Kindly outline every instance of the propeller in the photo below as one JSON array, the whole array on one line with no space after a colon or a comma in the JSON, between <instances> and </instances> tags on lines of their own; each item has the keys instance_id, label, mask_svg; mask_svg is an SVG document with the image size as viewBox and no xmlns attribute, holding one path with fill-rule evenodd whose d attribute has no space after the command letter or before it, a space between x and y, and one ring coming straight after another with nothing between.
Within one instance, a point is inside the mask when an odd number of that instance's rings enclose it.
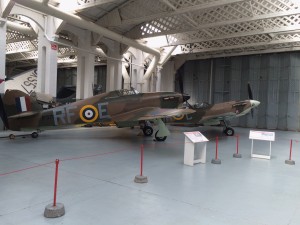
<instances>
[{"instance_id":1,"label":"propeller","mask_svg":"<svg viewBox=\"0 0 300 225\"><path fill-rule=\"evenodd\" d=\"M189 103L188 100L190 99L190 95L189 94L185 94L184 92L183 83L183 76L180 74L178 74L178 78L179 84L180 93L182 94L183 100L189 108L193 108L192 107Z\"/></svg>"},{"instance_id":2,"label":"propeller","mask_svg":"<svg viewBox=\"0 0 300 225\"><path fill-rule=\"evenodd\" d=\"M248 88L248 98L251 100L253 100L253 96L251 87L249 81L247 86ZM251 116L253 119L253 113L254 113L252 108L251 111Z\"/></svg>"}]
</instances>

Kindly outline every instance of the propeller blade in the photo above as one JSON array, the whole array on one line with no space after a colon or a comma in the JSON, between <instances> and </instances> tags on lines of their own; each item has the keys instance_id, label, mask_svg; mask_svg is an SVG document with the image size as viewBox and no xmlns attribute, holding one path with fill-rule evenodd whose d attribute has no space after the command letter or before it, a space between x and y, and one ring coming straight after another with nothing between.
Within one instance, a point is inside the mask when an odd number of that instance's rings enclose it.
<instances>
[{"instance_id":1,"label":"propeller blade","mask_svg":"<svg viewBox=\"0 0 300 225\"><path fill-rule=\"evenodd\" d=\"M253 116L254 112L252 108L251 111L251 116L253 120Z\"/></svg>"},{"instance_id":2,"label":"propeller blade","mask_svg":"<svg viewBox=\"0 0 300 225\"><path fill-rule=\"evenodd\" d=\"M183 86L183 77L180 73L179 75L178 80L179 81L179 85L180 93L183 94L184 93Z\"/></svg>"},{"instance_id":3,"label":"propeller blade","mask_svg":"<svg viewBox=\"0 0 300 225\"><path fill-rule=\"evenodd\" d=\"M253 100L253 96L251 88L250 83L248 83L248 96L250 100Z\"/></svg>"},{"instance_id":4,"label":"propeller blade","mask_svg":"<svg viewBox=\"0 0 300 225\"><path fill-rule=\"evenodd\" d=\"M190 99L190 95L186 94L182 94L183 98L183 101L186 101Z\"/></svg>"},{"instance_id":5,"label":"propeller blade","mask_svg":"<svg viewBox=\"0 0 300 225\"><path fill-rule=\"evenodd\" d=\"M183 75L179 74L178 73L178 78L180 91L182 95L183 99L183 100L189 108L194 108L189 104L188 100L190 99L190 95L189 94L185 94L184 92L183 83Z\"/></svg>"}]
</instances>

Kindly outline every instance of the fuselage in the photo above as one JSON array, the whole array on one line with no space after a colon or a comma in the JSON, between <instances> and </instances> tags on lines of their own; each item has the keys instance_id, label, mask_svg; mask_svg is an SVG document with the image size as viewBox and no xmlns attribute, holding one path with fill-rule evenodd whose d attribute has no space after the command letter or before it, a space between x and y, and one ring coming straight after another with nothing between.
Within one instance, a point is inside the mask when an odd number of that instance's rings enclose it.
<instances>
[{"instance_id":1,"label":"fuselage","mask_svg":"<svg viewBox=\"0 0 300 225\"><path fill-rule=\"evenodd\" d=\"M9 125L9 129L14 130L39 129L49 129L49 127L67 126L79 124L84 124L88 123L114 121L115 117L127 112L134 112L136 109L136 117L138 117L139 109L147 107L172 108L176 108L182 104L183 98L180 93L172 92L141 93L137 93L131 90L117 90L97 95L83 100L49 109L40 111L36 111L36 113L30 116L15 118L8 119Z\"/></svg>"},{"instance_id":2,"label":"fuselage","mask_svg":"<svg viewBox=\"0 0 300 225\"><path fill-rule=\"evenodd\" d=\"M200 105L193 108L196 112L190 114L184 115L179 115L175 117L168 119L168 122L175 124L192 124L196 125L205 124L209 125L218 124L222 120L227 120L245 115L251 111L251 109L256 108L261 102L254 100L244 100L242 101L234 101L212 104L204 103Z\"/></svg>"}]
</instances>

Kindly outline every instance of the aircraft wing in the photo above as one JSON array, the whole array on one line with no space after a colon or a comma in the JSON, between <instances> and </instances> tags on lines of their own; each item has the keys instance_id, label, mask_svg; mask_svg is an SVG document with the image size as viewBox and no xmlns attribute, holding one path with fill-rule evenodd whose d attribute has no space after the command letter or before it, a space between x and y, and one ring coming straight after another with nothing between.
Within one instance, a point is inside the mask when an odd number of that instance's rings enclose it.
<instances>
[{"instance_id":1,"label":"aircraft wing","mask_svg":"<svg viewBox=\"0 0 300 225\"><path fill-rule=\"evenodd\" d=\"M204 124L205 125L216 125L220 123L220 121L224 121L234 119L232 118L236 118L236 115L230 114L225 115L227 114L220 116L215 116L205 117L201 119L200 123Z\"/></svg>"},{"instance_id":2,"label":"aircraft wing","mask_svg":"<svg viewBox=\"0 0 300 225\"><path fill-rule=\"evenodd\" d=\"M189 114L195 112L195 110L191 109L169 109L154 107L145 107L143 108L142 108L126 112L127 113L122 113L112 116L112 120L115 121L132 121L149 120L161 118L170 117L183 114Z\"/></svg>"}]
</instances>

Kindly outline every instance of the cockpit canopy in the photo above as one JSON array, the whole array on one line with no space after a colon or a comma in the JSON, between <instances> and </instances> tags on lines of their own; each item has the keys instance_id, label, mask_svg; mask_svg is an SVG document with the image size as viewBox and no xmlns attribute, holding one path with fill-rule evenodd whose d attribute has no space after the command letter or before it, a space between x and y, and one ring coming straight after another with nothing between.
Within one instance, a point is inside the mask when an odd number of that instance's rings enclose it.
<instances>
[{"instance_id":1,"label":"cockpit canopy","mask_svg":"<svg viewBox=\"0 0 300 225\"><path fill-rule=\"evenodd\" d=\"M201 104L197 103L194 104L193 108L197 109L202 108L207 108L211 105L210 104L206 102L202 102Z\"/></svg>"},{"instance_id":2,"label":"cockpit canopy","mask_svg":"<svg viewBox=\"0 0 300 225\"><path fill-rule=\"evenodd\" d=\"M123 96L134 95L136 95L140 93L135 89L132 87L131 86L130 90L126 89L123 89L112 91L108 94L107 98L119 97Z\"/></svg>"}]
</instances>

